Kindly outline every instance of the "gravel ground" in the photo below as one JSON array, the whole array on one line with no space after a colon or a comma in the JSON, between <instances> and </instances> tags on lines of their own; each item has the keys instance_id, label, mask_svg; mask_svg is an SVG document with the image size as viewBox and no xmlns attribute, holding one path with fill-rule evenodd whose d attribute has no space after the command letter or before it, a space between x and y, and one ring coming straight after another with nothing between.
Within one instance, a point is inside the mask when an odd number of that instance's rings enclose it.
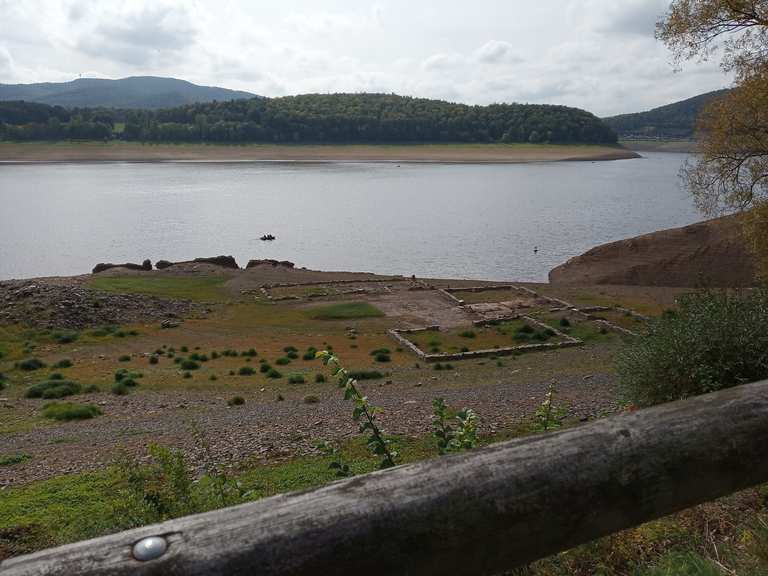
<instances>
[{"instance_id":1,"label":"gravel ground","mask_svg":"<svg viewBox=\"0 0 768 576\"><path fill-rule=\"evenodd\" d=\"M357 433L350 416L352 405L342 400L339 392L332 384L299 386L295 395L281 402L275 401L273 392L256 390L247 396L245 406L227 408L225 397L212 393L157 393L148 391L125 397L100 394L89 397L90 401L100 404L105 415L90 421L45 424L31 431L4 435L3 453L28 453L32 458L16 465L0 467L0 487L14 486L63 474L102 468L123 452L136 457L144 454L147 443L154 441L183 448L195 464L200 465L202 446L195 438L194 427L200 431L216 461L234 464L254 457L273 460L312 453L318 440L341 440ZM372 403L385 409L380 418L386 432L416 436L429 433L432 399L442 396L451 407L471 407L480 415L482 432L492 432L514 425L532 414L547 392L549 381L505 382L503 375L498 381L469 387L448 380L455 376L441 376L441 380L426 379L420 383L366 384L364 388ZM584 419L616 411L613 376L597 374L591 377L567 377L558 379L557 403L569 405L569 416ZM33 415L40 402L21 399L13 402L14 413ZM320 396L318 404L304 404L301 398L306 392Z\"/></svg>"}]
</instances>

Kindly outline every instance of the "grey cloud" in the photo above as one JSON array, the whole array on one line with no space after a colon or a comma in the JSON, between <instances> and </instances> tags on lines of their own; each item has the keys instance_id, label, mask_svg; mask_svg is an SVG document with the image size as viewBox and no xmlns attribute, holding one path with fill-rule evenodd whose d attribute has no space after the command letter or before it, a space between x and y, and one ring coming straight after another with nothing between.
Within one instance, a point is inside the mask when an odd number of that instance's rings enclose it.
<instances>
[{"instance_id":1,"label":"grey cloud","mask_svg":"<svg viewBox=\"0 0 768 576\"><path fill-rule=\"evenodd\" d=\"M116 60L123 63L135 66L141 66L161 61L171 56L177 56L180 51L194 44L196 33L184 8L180 5L177 9L161 8L144 9L140 12L126 17L118 24L101 22L91 31L81 38L77 44L78 48L92 56Z\"/></svg>"}]
</instances>

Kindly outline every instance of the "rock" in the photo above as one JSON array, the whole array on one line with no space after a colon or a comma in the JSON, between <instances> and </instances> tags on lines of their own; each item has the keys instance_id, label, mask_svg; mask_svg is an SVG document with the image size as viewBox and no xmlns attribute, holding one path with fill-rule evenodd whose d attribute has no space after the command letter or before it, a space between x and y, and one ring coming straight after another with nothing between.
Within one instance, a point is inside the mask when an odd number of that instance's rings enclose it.
<instances>
[{"instance_id":1,"label":"rock","mask_svg":"<svg viewBox=\"0 0 768 576\"><path fill-rule=\"evenodd\" d=\"M110 269L117 268L122 268L141 271L151 270L151 263L147 269L143 264L141 265L133 263L114 264L110 263L99 263L93 268L92 273L94 274L102 272ZM150 261L146 260L145 263Z\"/></svg>"},{"instance_id":2,"label":"rock","mask_svg":"<svg viewBox=\"0 0 768 576\"><path fill-rule=\"evenodd\" d=\"M288 261L279 261L271 259L252 259L247 263L246 268L247 269L265 265L269 265L275 267L281 266L287 268L295 268L295 263Z\"/></svg>"},{"instance_id":3,"label":"rock","mask_svg":"<svg viewBox=\"0 0 768 576\"><path fill-rule=\"evenodd\" d=\"M225 256L221 256L201 258L195 258L192 262L201 263L207 263L226 268L235 269L239 269L239 266L233 256Z\"/></svg>"},{"instance_id":4,"label":"rock","mask_svg":"<svg viewBox=\"0 0 768 576\"><path fill-rule=\"evenodd\" d=\"M172 320L167 319L162 321L160 325L161 329L169 329L176 328L180 325L179 322Z\"/></svg>"}]
</instances>

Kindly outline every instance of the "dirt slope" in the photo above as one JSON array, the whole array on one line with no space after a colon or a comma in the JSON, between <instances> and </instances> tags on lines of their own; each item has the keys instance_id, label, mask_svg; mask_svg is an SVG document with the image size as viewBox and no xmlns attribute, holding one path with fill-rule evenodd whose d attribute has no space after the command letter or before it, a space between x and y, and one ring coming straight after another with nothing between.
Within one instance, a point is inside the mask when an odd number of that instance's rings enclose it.
<instances>
[{"instance_id":1,"label":"dirt slope","mask_svg":"<svg viewBox=\"0 0 768 576\"><path fill-rule=\"evenodd\" d=\"M754 284L755 270L753 260L742 238L739 223L736 217L728 216L679 228L665 230L599 246L551 270L549 274L549 283L564 285L585 285L604 284L661 286L714 287L748 286Z\"/></svg>"}]
</instances>

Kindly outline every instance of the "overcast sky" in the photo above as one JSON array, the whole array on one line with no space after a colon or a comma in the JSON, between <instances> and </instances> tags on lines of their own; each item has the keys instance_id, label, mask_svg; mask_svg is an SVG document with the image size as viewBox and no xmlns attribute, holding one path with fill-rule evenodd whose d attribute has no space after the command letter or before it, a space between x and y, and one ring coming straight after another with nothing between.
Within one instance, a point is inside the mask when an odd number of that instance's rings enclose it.
<instances>
[{"instance_id":1,"label":"overcast sky","mask_svg":"<svg viewBox=\"0 0 768 576\"><path fill-rule=\"evenodd\" d=\"M669 0L285 0L93 0L0 0L0 84L71 80L76 77L173 76L199 83L241 89L268 96L315 92L378 91L480 104L496 102L558 103L580 107L602 115L642 110L729 85L716 63L687 64L681 72L674 72L666 48L654 39L654 23L669 5Z\"/></svg>"}]
</instances>

